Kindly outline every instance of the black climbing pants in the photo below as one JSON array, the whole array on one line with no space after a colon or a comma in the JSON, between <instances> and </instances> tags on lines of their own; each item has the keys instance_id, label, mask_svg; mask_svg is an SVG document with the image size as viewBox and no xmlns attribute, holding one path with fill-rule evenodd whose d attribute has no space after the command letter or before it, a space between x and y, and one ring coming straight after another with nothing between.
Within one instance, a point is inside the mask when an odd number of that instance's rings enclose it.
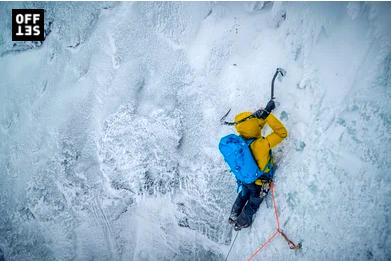
<instances>
[{"instance_id":1,"label":"black climbing pants","mask_svg":"<svg viewBox=\"0 0 391 261\"><path fill-rule=\"evenodd\" d=\"M236 223L242 226L252 225L251 224L253 220L253 215L255 214L263 200L263 197L260 196L260 194L263 189L264 188L253 183L251 184L242 184L242 191L238 193L238 195L234 203L230 214L238 217ZM267 189L266 193L269 191Z\"/></svg>"}]
</instances>

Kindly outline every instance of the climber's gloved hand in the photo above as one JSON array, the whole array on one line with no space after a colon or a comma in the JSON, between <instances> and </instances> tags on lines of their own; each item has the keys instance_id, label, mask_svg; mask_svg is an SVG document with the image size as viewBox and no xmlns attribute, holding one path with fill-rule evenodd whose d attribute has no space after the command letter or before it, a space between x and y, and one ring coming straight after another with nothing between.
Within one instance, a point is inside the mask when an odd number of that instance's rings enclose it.
<instances>
[{"instance_id":1,"label":"climber's gloved hand","mask_svg":"<svg viewBox=\"0 0 391 261\"><path fill-rule=\"evenodd\" d=\"M266 111L270 113L271 112L275 109L276 105L275 107L275 103L274 100L271 99L268 103L265 108Z\"/></svg>"},{"instance_id":2,"label":"climber's gloved hand","mask_svg":"<svg viewBox=\"0 0 391 261\"><path fill-rule=\"evenodd\" d=\"M253 113L253 115L257 118L262 119L266 119L269 114L265 109L260 109Z\"/></svg>"},{"instance_id":3,"label":"climber's gloved hand","mask_svg":"<svg viewBox=\"0 0 391 261\"><path fill-rule=\"evenodd\" d=\"M270 100L264 109L260 109L258 110L254 113L253 114L255 117L263 119L266 119L271 112L271 111L275 109L275 102L272 100Z\"/></svg>"}]
</instances>

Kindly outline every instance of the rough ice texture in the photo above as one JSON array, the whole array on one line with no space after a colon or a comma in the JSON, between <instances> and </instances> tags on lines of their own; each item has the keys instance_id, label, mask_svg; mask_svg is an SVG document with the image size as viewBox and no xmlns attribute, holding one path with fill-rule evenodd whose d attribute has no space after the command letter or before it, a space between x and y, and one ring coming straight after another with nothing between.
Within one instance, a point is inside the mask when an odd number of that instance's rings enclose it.
<instances>
[{"instance_id":1,"label":"rough ice texture","mask_svg":"<svg viewBox=\"0 0 391 261\"><path fill-rule=\"evenodd\" d=\"M234 129L219 125L219 119L230 107L235 114L244 110L253 111L268 102L270 81L276 67L282 67L288 72L284 80L276 82L277 114L287 126L290 137L274 152L279 166L275 179L282 226L292 239L303 242L303 249L293 252L280 237L256 258L268 260L391 260L390 217L391 180L390 176L391 120L391 5L387 3L206 3L156 2L120 3L19 3L0 3L0 227L0 260L224 260L233 236L232 229L226 222L235 195L235 183L216 148L220 138ZM12 42L10 32L11 8L46 8L46 40L42 43ZM252 226L240 233L229 260L244 260L275 229L272 209L263 203Z\"/></svg>"}]
</instances>

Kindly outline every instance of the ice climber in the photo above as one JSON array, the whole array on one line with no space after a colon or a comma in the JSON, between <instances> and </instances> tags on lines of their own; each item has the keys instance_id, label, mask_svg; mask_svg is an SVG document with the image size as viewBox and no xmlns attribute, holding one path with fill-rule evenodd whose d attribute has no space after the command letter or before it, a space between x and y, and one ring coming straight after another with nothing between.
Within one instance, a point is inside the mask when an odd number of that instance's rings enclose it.
<instances>
[{"instance_id":1,"label":"ice climber","mask_svg":"<svg viewBox=\"0 0 391 261\"><path fill-rule=\"evenodd\" d=\"M283 139L287 137L287 130L277 117L271 113L275 108L274 100L270 100L265 108L259 110L254 113L248 112L243 112L236 115L234 124L239 136L232 134L221 139L220 146L220 150L236 178L238 185L238 194L231 211L228 222L234 225L235 230L248 227L252 224L253 217L265 197L269 191L269 187L274 173L273 163L271 149L280 143ZM265 137L261 136L261 131L265 124L268 124L273 131ZM246 156L246 148L249 152ZM255 165L252 168L251 164Z\"/></svg>"}]
</instances>

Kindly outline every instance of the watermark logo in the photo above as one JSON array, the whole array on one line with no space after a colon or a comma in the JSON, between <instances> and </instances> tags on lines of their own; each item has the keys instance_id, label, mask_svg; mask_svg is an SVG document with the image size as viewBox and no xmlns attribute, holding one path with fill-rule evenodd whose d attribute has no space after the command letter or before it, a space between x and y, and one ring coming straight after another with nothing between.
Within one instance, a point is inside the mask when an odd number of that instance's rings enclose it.
<instances>
[{"instance_id":1,"label":"watermark logo","mask_svg":"<svg viewBox=\"0 0 391 261\"><path fill-rule=\"evenodd\" d=\"M44 33L44 9L12 9L12 41L44 41L45 38Z\"/></svg>"}]
</instances>

